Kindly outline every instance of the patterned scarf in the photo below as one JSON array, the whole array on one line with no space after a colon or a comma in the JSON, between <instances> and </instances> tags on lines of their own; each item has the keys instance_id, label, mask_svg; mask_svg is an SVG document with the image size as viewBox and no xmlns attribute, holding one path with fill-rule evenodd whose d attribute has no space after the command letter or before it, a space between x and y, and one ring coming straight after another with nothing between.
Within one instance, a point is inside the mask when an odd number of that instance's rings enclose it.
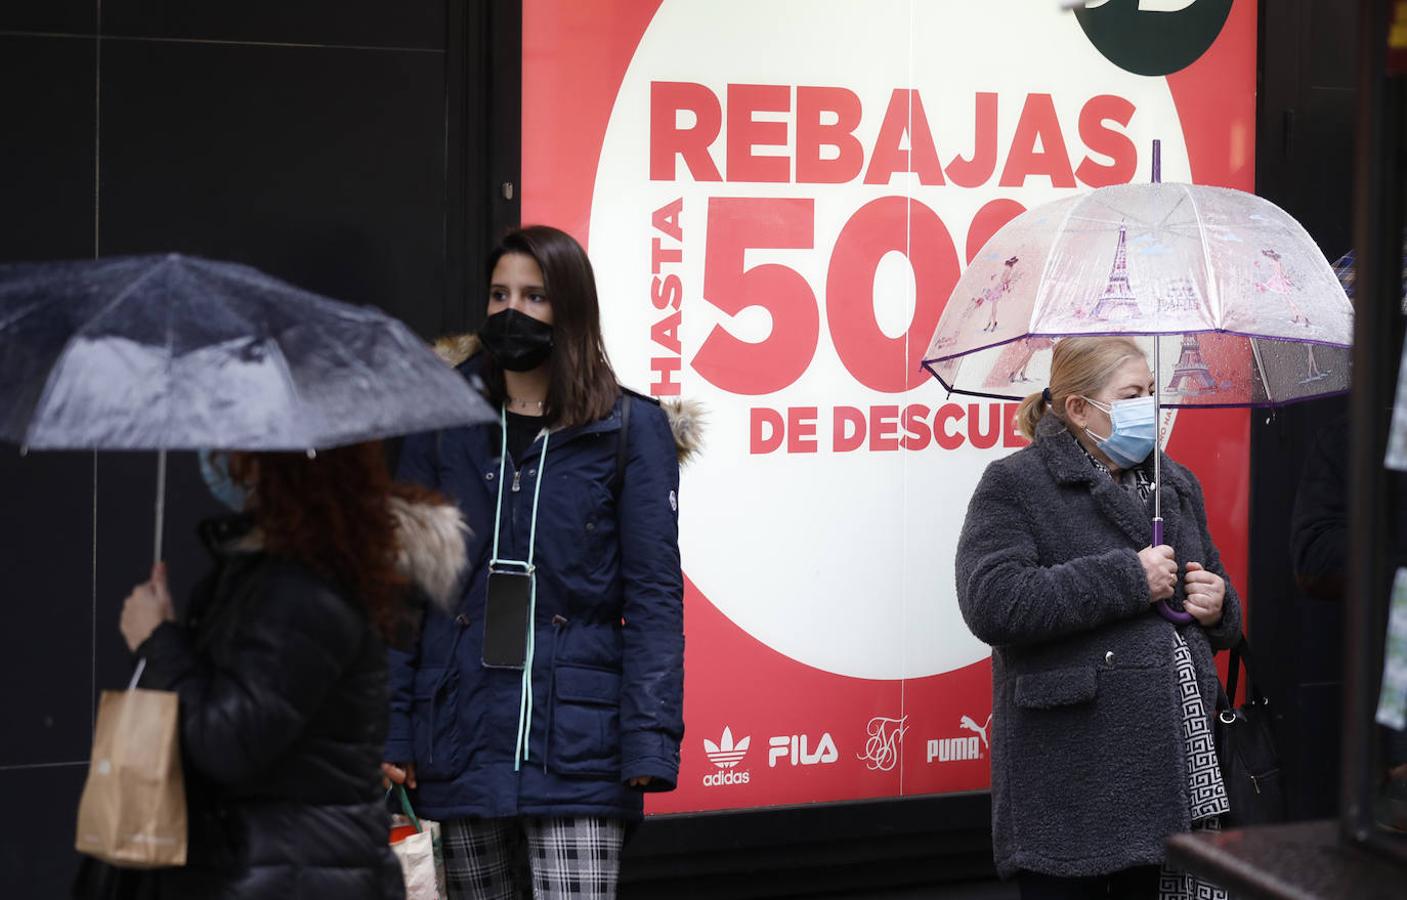
<instances>
[{"instance_id":1,"label":"patterned scarf","mask_svg":"<svg viewBox=\"0 0 1407 900\"><path fill-rule=\"evenodd\" d=\"M1194 660L1182 634L1174 629L1174 660L1178 684L1188 784L1189 812L1193 831L1220 831L1219 817L1229 811L1229 806L1209 718L1201 697ZM1159 900L1228 900L1227 891L1191 873L1165 866L1160 871ZM1145 465L1123 470L1117 481L1147 505L1155 489L1155 484ZM1075 439L1094 469L1114 478L1112 471Z\"/></svg>"}]
</instances>

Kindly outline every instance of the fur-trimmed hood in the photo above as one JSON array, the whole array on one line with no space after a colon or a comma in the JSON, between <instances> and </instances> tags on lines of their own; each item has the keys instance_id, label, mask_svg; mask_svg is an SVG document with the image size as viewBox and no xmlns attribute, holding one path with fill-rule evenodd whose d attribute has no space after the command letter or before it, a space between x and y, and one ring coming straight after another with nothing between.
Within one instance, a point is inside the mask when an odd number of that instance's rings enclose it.
<instances>
[{"instance_id":1,"label":"fur-trimmed hood","mask_svg":"<svg viewBox=\"0 0 1407 900\"><path fill-rule=\"evenodd\" d=\"M411 502L394 496L390 502L390 510L396 521L399 546L397 564L400 572L424 591L430 601L442 610L449 611L456 601L461 578L468 566L466 540L469 530L460 510L451 503Z\"/></svg>"},{"instance_id":2,"label":"fur-trimmed hood","mask_svg":"<svg viewBox=\"0 0 1407 900\"><path fill-rule=\"evenodd\" d=\"M704 430L707 416L706 409L701 402L682 398L661 399L660 404L668 419L674 438L678 459L681 464L687 463L702 451ZM433 348L436 355L453 367L458 367L478 354L481 349L479 338L474 333L442 337L433 343Z\"/></svg>"},{"instance_id":3,"label":"fur-trimmed hood","mask_svg":"<svg viewBox=\"0 0 1407 900\"><path fill-rule=\"evenodd\" d=\"M469 530L460 510L451 502L413 501L393 496L388 503L395 522L398 543L397 570L401 575L421 590L430 601L443 611L451 611L457 600L459 587L468 565L466 544ZM210 521L201 527L207 544L215 553L258 553L265 547L264 535L246 515Z\"/></svg>"}]
</instances>

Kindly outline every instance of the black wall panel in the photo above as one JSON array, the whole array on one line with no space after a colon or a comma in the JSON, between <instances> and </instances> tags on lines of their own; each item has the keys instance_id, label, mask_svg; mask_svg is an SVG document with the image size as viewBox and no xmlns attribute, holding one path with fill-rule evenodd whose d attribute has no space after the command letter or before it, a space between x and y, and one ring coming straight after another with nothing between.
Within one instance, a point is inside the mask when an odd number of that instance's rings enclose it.
<instances>
[{"instance_id":1,"label":"black wall panel","mask_svg":"<svg viewBox=\"0 0 1407 900\"><path fill-rule=\"evenodd\" d=\"M0 34L0 155L0 260L39 259L90 256L94 251L97 51L94 40L7 35Z\"/></svg>"},{"instance_id":2,"label":"black wall panel","mask_svg":"<svg viewBox=\"0 0 1407 900\"><path fill-rule=\"evenodd\" d=\"M450 38L446 0L177 3L146 0L57 0L0 6L0 262L175 251L246 262L312 290L393 312L428 337L445 330L447 306L461 319L466 285L447 281L447 220L479 222L446 178L453 157L460 188L477 175L463 172L463 111L449 110L446 60L451 51L468 58L476 19ZM8 811L0 825L0 895L9 900L65 897L78 857L71 848L77 799L86 773L96 692L124 686L133 664L116 628L121 602L152 565L156 463L154 454L82 452L20 455L15 447L0 445L0 599L6 609L0 643L0 787ZM208 564L193 525L216 510L190 454L172 454L167 488L165 552L178 604ZM467 247L452 250L461 269Z\"/></svg>"},{"instance_id":3,"label":"black wall panel","mask_svg":"<svg viewBox=\"0 0 1407 900\"><path fill-rule=\"evenodd\" d=\"M1303 819L1333 816L1336 812L1342 677L1342 611L1337 604L1308 597L1296 586L1289 558L1291 513L1307 453L1318 430L1332 425L1348 409L1344 399L1327 399L1252 417L1251 567L1249 634L1275 709L1292 816ZM1350 249L1355 82L1356 5L1328 0L1277 0L1261 3L1261 72L1256 191L1296 215L1331 261Z\"/></svg>"},{"instance_id":4,"label":"black wall panel","mask_svg":"<svg viewBox=\"0 0 1407 900\"><path fill-rule=\"evenodd\" d=\"M102 65L101 244L104 254L175 251L246 262L312 290L355 303L379 305L428 335L438 329L443 288L445 193L444 57L442 53L248 45L117 41L105 45Z\"/></svg>"},{"instance_id":5,"label":"black wall panel","mask_svg":"<svg viewBox=\"0 0 1407 900\"><path fill-rule=\"evenodd\" d=\"M79 35L95 35L97 30L98 6L93 0L7 0L0 8L0 32L8 31Z\"/></svg>"},{"instance_id":6,"label":"black wall panel","mask_svg":"<svg viewBox=\"0 0 1407 900\"><path fill-rule=\"evenodd\" d=\"M103 35L249 43L281 43L388 48L416 48L442 52L446 46L446 4L433 2L388 0L346 0L342 2L269 0L104 0L101 11Z\"/></svg>"},{"instance_id":7,"label":"black wall panel","mask_svg":"<svg viewBox=\"0 0 1407 900\"><path fill-rule=\"evenodd\" d=\"M13 447L0 447L0 484L4 485L4 513L0 513L0 584L5 620L0 632L0 657L4 677L0 679L0 709L4 710L4 726L0 730L0 772L34 764L86 762L91 741L92 615L92 503L82 501L93 481L92 453L33 454L22 459Z\"/></svg>"},{"instance_id":8,"label":"black wall panel","mask_svg":"<svg viewBox=\"0 0 1407 900\"><path fill-rule=\"evenodd\" d=\"M77 861L77 854L71 850L74 836L74 815L86 773L85 766L50 766L21 770L0 770L0 791L6 798L7 817L0 836L0 893L9 900L57 900L69 896L67 889Z\"/></svg>"}]
</instances>

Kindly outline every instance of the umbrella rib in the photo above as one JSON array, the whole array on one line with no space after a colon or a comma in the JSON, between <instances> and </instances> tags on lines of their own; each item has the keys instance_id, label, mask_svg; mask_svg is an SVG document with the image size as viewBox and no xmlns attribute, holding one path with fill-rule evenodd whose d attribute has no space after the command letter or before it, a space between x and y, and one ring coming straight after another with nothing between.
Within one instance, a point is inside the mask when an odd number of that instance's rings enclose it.
<instances>
[{"instance_id":1,"label":"umbrella rib","mask_svg":"<svg viewBox=\"0 0 1407 900\"><path fill-rule=\"evenodd\" d=\"M1132 219L1135 223L1144 228L1150 228L1157 227L1152 223L1137 216L1132 216L1125 210L1118 209L1102 199L1088 194L1086 199L1108 209L1111 214L1118 216L1118 223L1125 223ZM1089 216L1090 221L1103 222L1110 224L1117 224L1112 220L1102 220Z\"/></svg>"},{"instance_id":2,"label":"umbrella rib","mask_svg":"<svg viewBox=\"0 0 1407 900\"><path fill-rule=\"evenodd\" d=\"M283 377L286 385L295 403L299 413L296 417L301 424L306 419L302 412L306 407L297 388L286 358L281 349L276 343L270 355L276 361L278 370ZM311 442L305 439L302 445L307 449L316 449L311 446Z\"/></svg>"},{"instance_id":3,"label":"umbrella rib","mask_svg":"<svg viewBox=\"0 0 1407 900\"><path fill-rule=\"evenodd\" d=\"M1167 224L1169 220L1181 205L1188 199L1185 188L1184 187L1183 198L1173 205L1153 228L1166 229L1170 227ZM1194 205L1194 214L1195 212L1195 203Z\"/></svg>"},{"instance_id":4,"label":"umbrella rib","mask_svg":"<svg viewBox=\"0 0 1407 900\"><path fill-rule=\"evenodd\" d=\"M1050 248L1043 265L1041 274L1036 286L1036 294L1032 314L1032 325L1035 325L1035 318L1038 310L1043 314L1042 296L1045 290L1046 279L1056 255L1056 244L1068 225L1069 221L1083 202L1083 199L1075 199L1065 214L1059 226L1054 233L1057 237L1051 243Z\"/></svg>"},{"instance_id":5,"label":"umbrella rib","mask_svg":"<svg viewBox=\"0 0 1407 900\"><path fill-rule=\"evenodd\" d=\"M48 301L41 299L37 299L32 303L18 310L6 319L0 320L0 331L7 329L46 306Z\"/></svg>"},{"instance_id":6,"label":"umbrella rib","mask_svg":"<svg viewBox=\"0 0 1407 900\"><path fill-rule=\"evenodd\" d=\"M119 294L106 304L82 326L74 331L54 359L59 360L66 356L76 338L85 334L88 326L109 312L128 297L141 283L153 275L167 260L162 259L132 280ZM32 441L35 424L41 419L39 412L44 409L48 402L53 389L53 375L60 367L57 363L50 371L42 392L33 408L35 412L25 433L25 443Z\"/></svg>"},{"instance_id":7,"label":"umbrella rib","mask_svg":"<svg viewBox=\"0 0 1407 900\"><path fill-rule=\"evenodd\" d=\"M90 326L105 316L132 294L141 283L151 277L162 267L167 263L167 259L162 259L140 274L115 297L107 303L74 332L75 337L86 334Z\"/></svg>"},{"instance_id":8,"label":"umbrella rib","mask_svg":"<svg viewBox=\"0 0 1407 900\"><path fill-rule=\"evenodd\" d=\"M276 334L269 332L265 336L273 343L269 354L276 359L277 367L299 412L307 408L299 392ZM258 290L268 287L261 281L272 280L264 273L242 267L227 267L220 273L223 277L242 282ZM320 312L330 313L344 319L355 318L339 308L340 304L305 288L288 285L306 301L316 303ZM307 449L314 449L311 435L305 427L302 444ZM306 416L300 414L297 418L301 424L306 421Z\"/></svg>"},{"instance_id":9,"label":"umbrella rib","mask_svg":"<svg viewBox=\"0 0 1407 900\"><path fill-rule=\"evenodd\" d=\"M1264 389L1267 401L1274 406L1275 400L1272 394L1271 384L1267 376L1257 341L1253 338L1248 338L1247 342L1250 347L1253 359L1260 375L1262 385Z\"/></svg>"},{"instance_id":10,"label":"umbrella rib","mask_svg":"<svg viewBox=\"0 0 1407 900\"><path fill-rule=\"evenodd\" d=\"M1210 236L1207 231L1199 206L1186 185L1182 188L1193 210L1200 237L1200 243L1207 275L1208 301L1212 305L1213 321L1218 329L1225 324L1222 320L1221 300L1217 281L1211 260L1209 242Z\"/></svg>"}]
</instances>

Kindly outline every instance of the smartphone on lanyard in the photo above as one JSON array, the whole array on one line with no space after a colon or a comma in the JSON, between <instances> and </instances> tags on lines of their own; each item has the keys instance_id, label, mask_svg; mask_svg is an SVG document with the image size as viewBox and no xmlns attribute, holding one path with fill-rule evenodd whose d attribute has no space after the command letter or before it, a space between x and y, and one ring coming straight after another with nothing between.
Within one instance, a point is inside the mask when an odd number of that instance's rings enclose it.
<instances>
[{"instance_id":1,"label":"smartphone on lanyard","mask_svg":"<svg viewBox=\"0 0 1407 900\"><path fill-rule=\"evenodd\" d=\"M511 569L496 569L489 572L484 622L482 665L491 668L522 669L526 663L529 639L532 591L534 575L526 571L515 571Z\"/></svg>"}]
</instances>

